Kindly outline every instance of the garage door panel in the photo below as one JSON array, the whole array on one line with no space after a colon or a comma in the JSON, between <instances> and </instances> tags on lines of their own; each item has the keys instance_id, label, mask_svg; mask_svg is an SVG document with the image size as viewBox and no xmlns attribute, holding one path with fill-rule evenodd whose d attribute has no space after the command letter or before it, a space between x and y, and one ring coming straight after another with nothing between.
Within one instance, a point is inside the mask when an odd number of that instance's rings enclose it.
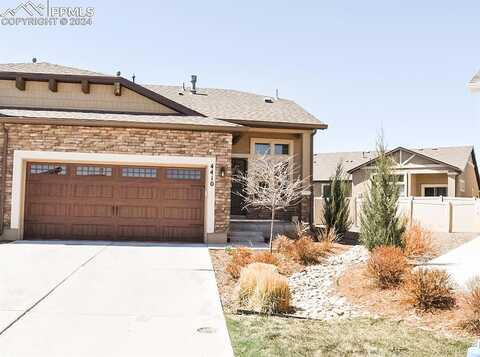
<instances>
[{"instance_id":1,"label":"garage door panel","mask_svg":"<svg viewBox=\"0 0 480 357\"><path fill-rule=\"evenodd\" d=\"M72 206L72 210L71 215L74 217L90 217L94 218L97 217L112 218L114 215L114 206L111 204L90 204L74 203L70 206Z\"/></svg>"},{"instance_id":2,"label":"garage door panel","mask_svg":"<svg viewBox=\"0 0 480 357\"><path fill-rule=\"evenodd\" d=\"M129 199L148 200L156 198L156 194L157 188L155 187L147 187L129 186L121 185L119 190L121 199Z\"/></svg>"},{"instance_id":3,"label":"garage door panel","mask_svg":"<svg viewBox=\"0 0 480 357\"><path fill-rule=\"evenodd\" d=\"M77 239L96 239L101 240L110 239L114 238L114 234L115 228L113 224L95 224L91 223L77 224L71 224L71 234L72 238Z\"/></svg>"},{"instance_id":4,"label":"garage door panel","mask_svg":"<svg viewBox=\"0 0 480 357\"><path fill-rule=\"evenodd\" d=\"M156 225L135 225L119 225L118 235L120 239L129 240L157 240L160 236Z\"/></svg>"},{"instance_id":5,"label":"garage door panel","mask_svg":"<svg viewBox=\"0 0 480 357\"><path fill-rule=\"evenodd\" d=\"M114 194L114 189L112 185L85 184L79 183L74 183L73 186L73 197L78 198L113 198Z\"/></svg>"},{"instance_id":6,"label":"garage door panel","mask_svg":"<svg viewBox=\"0 0 480 357\"><path fill-rule=\"evenodd\" d=\"M51 182L47 183L31 181L28 187L29 195L33 197L43 197L47 196L49 197L64 198L68 197L69 191L69 185L64 183L58 182Z\"/></svg>"},{"instance_id":7,"label":"garage door panel","mask_svg":"<svg viewBox=\"0 0 480 357\"><path fill-rule=\"evenodd\" d=\"M28 215L36 217L64 217L68 216L68 211L69 207L68 204L59 203L51 202L32 202L26 207L26 211Z\"/></svg>"},{"instance_id":8,"label":"garage door panel","mask_svg":"<svg viewBox=\"0 0 480 357\"><path fill-rule=\"evenodd\" d=\"M165 207L164 214L163 218L170 220L183 220L188 221L201 222L203 217L202 211L200 208L182 207Z\"/></svg>"},{"instance_id":9,"label":"garage door panel","mask_svg":"<svg viewBox=\"0 0 480 357\"><path fill-rule=\"evenodd\" d=\"M161 190L161 197L165 200L173 201L184 200L188 200L197 201L201 200L204 195L204 187L166 187Z\"/></svg>"},{"instance_id":10,"label":"garage door panel","mask_svg":"<svg viewBox=\"0 0 480 357\"><path fill-rule=\"evenodd\" d=\"M118 217L125 219L156 219L160 218L159 215L159 208L155 207L144 206L120 205L118 205Z\"/></svg>"},{"instance_id":11,"label":"garage door panel","mask_svg":"<svg viewBox=\"0 0 480 357\"><path fill-rule=\"evenodd\" d=\"M36 237L40 239L58 239L58 237L64 237L68 235L68 228L66 224L62 223L43 222L39 223L32 222L25 224L25 230L24 234L28 237Z\"/></svg>"}]
</instances>

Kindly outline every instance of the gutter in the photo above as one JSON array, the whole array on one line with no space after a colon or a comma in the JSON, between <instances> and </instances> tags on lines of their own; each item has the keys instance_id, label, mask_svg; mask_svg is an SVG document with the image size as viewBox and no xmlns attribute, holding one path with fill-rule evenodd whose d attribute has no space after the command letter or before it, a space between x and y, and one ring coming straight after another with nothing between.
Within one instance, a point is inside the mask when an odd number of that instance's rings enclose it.
<instances>
[{"instance_id":1,"label":"gutter","mask_svg":"<svg viewBox=\"0 0 480 357\"><path fill-rule=\"evenodd\" d=\"M132 121L104 120L57 118L27 117L15 117L1 116L0 114L0 123L5 124L22 124L45 125L85 126L88 127L106 127L129 128L154 129L169 129L174 130L197 131L228 132L238 132L247 131L248 128L240 126L201 125L191 124L154 123L144 123Z\"/></svg>"},{"instance_id":2,"label":"gutter","mask_svg":"<svg viewBox=\"0 0 480 357\"><path fill-rule=\"evenodd\" d=\"M4 211L5 205L4 200L5 202L6 179L7 167L8 143L9 139L8 133L9 135L8 130L3 122L2 124L3 138L3 147L1 155L2 165L1 183L0 202L0 236L3 235L4 229Z\"/></svg>"}]
</instances>

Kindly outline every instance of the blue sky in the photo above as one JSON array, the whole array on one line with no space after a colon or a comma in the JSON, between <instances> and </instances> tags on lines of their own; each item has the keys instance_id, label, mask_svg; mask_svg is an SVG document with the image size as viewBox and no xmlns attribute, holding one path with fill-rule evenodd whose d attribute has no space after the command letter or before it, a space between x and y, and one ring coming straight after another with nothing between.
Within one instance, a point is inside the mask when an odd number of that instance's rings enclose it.
<instances>
[{"instance_id":1,"label":"blue sky","mask_svg":"<svg viewBox=\"0 0 480 357\"><path fill-rule=\"evenodd\" d=\"M93 26L84 27L0 27L0 36L4 47L0 54L0 62L29 62L31 58L110 73L120 70L126 78L135 73L139 83L180 84L193 73L199 75L199 86L238 89L273 96L277 87L281 97L293 99L331 127L316 135L315 152L362 150L372 149L378 129L383 126L389 146L423 147L473 144L480 149L480 93L472 96L466 84L480 67L480 1L367 1L248 1L139 1L50 0L53 6L94 6L96 13ZM7 0L1 2L1 9L17 6L20 1Z\"/></svg>"}]
</instances>

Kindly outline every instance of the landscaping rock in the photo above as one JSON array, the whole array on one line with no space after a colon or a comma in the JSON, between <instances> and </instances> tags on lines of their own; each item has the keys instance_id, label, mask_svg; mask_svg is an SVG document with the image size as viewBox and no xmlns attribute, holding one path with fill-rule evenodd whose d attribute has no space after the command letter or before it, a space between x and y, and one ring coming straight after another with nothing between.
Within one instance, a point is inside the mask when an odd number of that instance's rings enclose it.
<instances>
[{"instance_id":1,"label":"landscaping rock","mask_svg":"<svg viewBox=\"0 0 480 357\"><path fill-rule=\"evenodd\" d=\"M329 257L326 261L318 265L307 267L305 271L293 274L289 279L289 285L292 292L292 304L296 310L295 315L303 317L326 320L364 316L366 315L358 309L349 304L343 296L336 295L332 287L336 279L351 265L366 262L369 256L368 250L361 246L355 246L343 254Z\"/></svg>"}]
</instances>

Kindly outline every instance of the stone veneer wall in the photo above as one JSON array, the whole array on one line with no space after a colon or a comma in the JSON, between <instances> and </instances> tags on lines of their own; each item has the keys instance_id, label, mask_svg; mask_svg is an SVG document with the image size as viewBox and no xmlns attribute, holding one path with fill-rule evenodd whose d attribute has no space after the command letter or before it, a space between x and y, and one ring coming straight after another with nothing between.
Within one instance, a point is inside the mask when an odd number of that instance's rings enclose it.
<instances>
[{"instance_id":1,"label":"stone veneer wall","mask_svg":"<svg viewBox=\"0 0 480 357\"><path fill-rule=\"evenodd\" d=\"M229 227L230 211L231 169L231 157L232 137L230 133L195 131L167 130L127 128L95 127L52 125L6 124L9 134L9 140L7 164L7 172L4 223L6 227L10 226L11 195L12 185L13 155L14 150L54 151L152 155L212 156L216 156L215 223L215 232L221 233L227 231ZM220 168L225 167L225 177L220 177ZM0 144L3 145L3 135L1 135Z\"/></svg>"}]
</instances>

